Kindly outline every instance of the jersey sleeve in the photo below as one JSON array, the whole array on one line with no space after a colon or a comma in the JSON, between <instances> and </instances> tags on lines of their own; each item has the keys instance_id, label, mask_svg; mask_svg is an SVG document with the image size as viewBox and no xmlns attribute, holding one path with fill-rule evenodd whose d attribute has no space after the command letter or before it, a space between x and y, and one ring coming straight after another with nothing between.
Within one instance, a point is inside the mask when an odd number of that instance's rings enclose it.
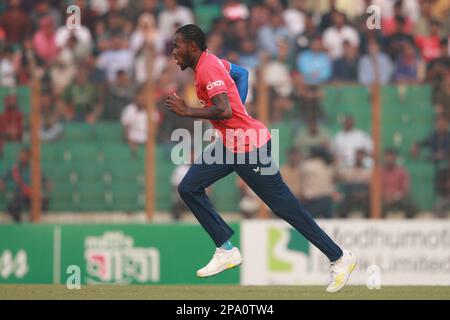
<instances>
[{"instance_id":1,"label":"jersey sleeve","mask_svg":"<svg viewBox=\"0 0 450 320\"><path fill-rule=\"evenodd\" d=\"M218 60L217 63L213 63L202 66L204 67L200 71L199 78L200 84L204 89L209 99L210 99L216 95L222 93L227 93L226 76L227 78L226 69L222 66Z\"/></svg>"},{"instance_id":2,"label":"jersey sleeve","mask_svg":"<svg viewBox=\"0 0 450 320\"><path fill-rule=\"evenodd\" d=\"M221 62L227 71L228 72L232 71L231 70L231 63L228 61L224 59L221 59Z\"/></svg>"},{"instance_id":3,"label":"jersey sleeve","mask_svg":"<svg viewBox=\"0 0 450 320\"><path fill-rule=\"evenodd\" d=\"M246 98L247 98L249 79L249 75L248 71L244 68L238 65L230 63L230 75L234 81L237 87L242 103L245 104Z\"/></svg>"}]
</instances>

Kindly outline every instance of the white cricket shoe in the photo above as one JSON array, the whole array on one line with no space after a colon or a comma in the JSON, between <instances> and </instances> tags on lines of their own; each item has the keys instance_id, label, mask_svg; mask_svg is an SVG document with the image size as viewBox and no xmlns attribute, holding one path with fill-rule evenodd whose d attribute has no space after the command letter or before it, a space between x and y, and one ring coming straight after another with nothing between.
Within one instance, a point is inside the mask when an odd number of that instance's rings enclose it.
<instances>
[{"instance_id":1,"label":"white cricket shoe","mask_svg":"<svg viewBox=\"0 0 450 320\"><path fill-rule=\"evenodd\" d=\"M217 247L212 259L210 261L205 267L197 271L197 277L207 277L215 275L225 270L233 268L239 265L243 262L243 259L240 252L238 248L235 247L231 250L225 250Z\"/></svg>"},{"instance_id":2,"label":"white cricket shoe","mask_svg":"<svg viewBox=\"0 0 450 320\"><path fill-rule=\"evenodd\" d=\"M325 292L334 293L340 291L344 287L348 281L351 273L355 268L357 263L357 259L355 255L348 251L344 250L343 255L340 259L330 264L330 283Z\"/></svg>"}]
</instances>

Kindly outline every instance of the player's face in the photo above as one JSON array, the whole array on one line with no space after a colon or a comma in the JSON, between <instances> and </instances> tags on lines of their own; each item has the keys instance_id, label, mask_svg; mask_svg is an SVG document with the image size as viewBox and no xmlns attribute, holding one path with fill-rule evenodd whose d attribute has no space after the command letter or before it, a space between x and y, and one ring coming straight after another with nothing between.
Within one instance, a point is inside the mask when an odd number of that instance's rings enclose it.
<instances>
[{"instance_id":1,"label":"player's face","mask_svg":"<svg viewBox=\"0 0 450 320\"><path fill-rule=\"evenodd\" d=\"M180 66L181 70L184 70L189 66L188 63L190 61L189 56L189 50L187 42L184 40L183 36L179 34L175 34L172 44L173 44L173 49L172 54L176 62L176 64Z\"/></svg>"}]
</instances>

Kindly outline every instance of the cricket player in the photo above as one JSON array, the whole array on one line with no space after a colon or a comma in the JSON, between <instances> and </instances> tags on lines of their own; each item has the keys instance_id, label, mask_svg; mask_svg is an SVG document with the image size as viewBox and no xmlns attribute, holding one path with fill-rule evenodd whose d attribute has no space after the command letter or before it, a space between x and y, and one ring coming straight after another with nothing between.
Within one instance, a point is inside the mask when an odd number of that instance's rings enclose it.
<instances>
[{"instance_id":1,"label":"cricket player","mask_svg":"<svg viewBox=\"0 0 450 320\"><path fill-rule=\"evenodd\" d=\"M178 189L180 196L215 243L216 249L212 259L206 266L197 271L198 277L209 277L241 264L243 259L238 248L234 247L230 241L233 231L215 210L205 192L206 187L235 171L259 197L270 207L272 211L290 224L330 259L330 282L326 290L328 292L337 292L344 287L356 265L356 256L349 251L341 249L317 224L309 213L288 188L277 169L271 174L262 174L262 170L274 165L271 161L263 161L263 156L271 157L271 138L269 130L262 123L248 115L243 103L246 93L246 88L238 78L241 73L241 68L222 60L208 52L204 32L197 25L189 24L179 28L174 34L172 55L182 70L193 68L195 75L196 93L204 108L191 108L175 93L166 98L165 105L167 109L179 116L206 119L210 121L219 134L219 142L223 148L223 161L210 164L203 161L193 164L179 185ZM249 160L245 164L238 160L240 155ZM231 157L234 161L226 161ZM256 163L250 160L256 158Z\"/></svg>"}]
</instances>

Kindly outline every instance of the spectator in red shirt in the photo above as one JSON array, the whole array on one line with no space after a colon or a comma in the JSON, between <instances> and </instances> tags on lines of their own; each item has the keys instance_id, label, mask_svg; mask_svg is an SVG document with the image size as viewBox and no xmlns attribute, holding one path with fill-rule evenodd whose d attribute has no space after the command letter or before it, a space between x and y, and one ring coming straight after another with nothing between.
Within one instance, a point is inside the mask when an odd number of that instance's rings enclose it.
<instances>
[{"instance_id":1,"label":"spectator in red shirt","mask_svg":"<svg viewBox=\"0 0 450 320\"><path fill-rule=\"evenodd\" d=\"M0 116L2 124L2 128L3 134L5 141L21 141L23 132L23 115L18 106L17 101L17 97L14 95L9 95L4 98L5 110Z\"/></svg>"},{"instance_id":2,"label":"spectator in red shirt","mask_svg":"<svg viewBox=\"0 0 450 320\"><path fill-rule=\"evenodd\" d=\"M436 20L432 20L430 27L430 36L416 36L416 44L419 49L421 54L423 58L427 63L434 59L439 57L441 54L441 48L440 41L441 43L440 32L440 22Z\"/></svg>"},{"instance_id":3,"label":"spectator in red shirt","mask_svg":"<svg viewBox=\"0 0 450 320\"><path fill-rule=\"evenodd\" d=\"M383 217L385 217L389 211L396 210L404 211L407 218L413 218L415 215L417 210L408 197L410 187L409 180L409 176L405 168L397 164L397 152L393 149L386 149L384 153L384 165L381 171L382 185Z\"/></svg>"},{"instance_id":4,"label":"spectator in red shirt","mask_svg":"<svg viewBox=\"0 0 450 320\"><path fill-rule=\"evenodd\" d=\"M8 5L8 9L0 18L0 27L3 28L6 35L6 39L7 43L11 44L22 43L31 30L31 24L26 12L20 7L21 1L19 0L9 0Z\"/></svg>"},{"instance_id":5,"label":"spectator in red shirt","mask_svg":"<svg viewBox=\"0 0 450 320\"><path fill-rule=\"evenodd\" d=\"M411 33L413 29L413 23L411 19L403 14L402 10L403 2L398 0L394 5L394 11L393 15L382 19L381 29L384 35L388 36L396 32L398 28L398 24L400 23L404 29L402 30L406 33Z\"/></svg>"}]
</instances>

